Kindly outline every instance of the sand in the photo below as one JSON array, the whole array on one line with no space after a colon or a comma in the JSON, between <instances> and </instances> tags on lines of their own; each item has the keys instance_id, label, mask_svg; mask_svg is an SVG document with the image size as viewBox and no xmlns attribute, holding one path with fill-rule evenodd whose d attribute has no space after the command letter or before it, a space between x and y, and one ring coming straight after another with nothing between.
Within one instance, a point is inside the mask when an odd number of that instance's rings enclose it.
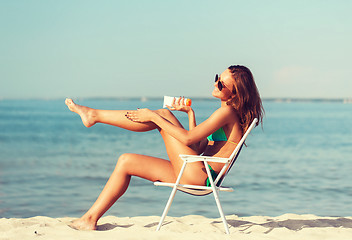
<instances>
[{"instance_id":1,"label":"sand","mask_svg":"<svg viewBox=\"0 0 352 240\"><path fill-rule=\"evenodd\" d=\"M160 231L155 232L160 216L126 217L121 217L107 216L100 219L97 231L82 231L74 230L66 225L74 218L52 218L41 216L30 218L4 218L0 219L0 239L17 239L21 240L32 239L85 239L90 240L101 239L155 239L166 240L180 239L184 240L207 239L215 240L220 239L249 239L253 240L260 239L307 239L311 240L334 239L352 239L352 217L322 217L311 215L286 214L276 217L254 216L250 217L226 216L230 227L230 235L226 235L224 229L221 219L212 219L201 216L167 217Z\"/></svg>"}]
</instances>

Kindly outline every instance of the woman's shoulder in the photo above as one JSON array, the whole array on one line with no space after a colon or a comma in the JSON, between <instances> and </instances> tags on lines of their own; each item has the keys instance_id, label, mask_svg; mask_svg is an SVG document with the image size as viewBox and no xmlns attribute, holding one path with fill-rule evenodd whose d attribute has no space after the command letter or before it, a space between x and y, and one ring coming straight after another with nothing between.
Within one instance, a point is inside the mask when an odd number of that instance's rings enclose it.
<instances>
[{"instance_id":1,"label":"woman's shoulder","mask_svg":"<svg viewBox=\"0 0 352 240\"><path fill-rule=\"evenodd\" d=\"M226 105L227 106L223 106L218 109L217 108L217 112L224 114L237 115L237 113L236 108L235 110L232 106Z\"/></svg>"},{"instance_id":2,"label":"woman's shoulder","mask_svg":"<svg viewBox=\"0 0 352 240\"><path fill-rule=\"evenodd\" d=\"M231 106L230 106L226 105L228 106L223 106L218 109L214 112L214 115L216 115L222 118L232 121L236 121L238 118L238 114L236 110Z\"/></svg>"}]
</instances>

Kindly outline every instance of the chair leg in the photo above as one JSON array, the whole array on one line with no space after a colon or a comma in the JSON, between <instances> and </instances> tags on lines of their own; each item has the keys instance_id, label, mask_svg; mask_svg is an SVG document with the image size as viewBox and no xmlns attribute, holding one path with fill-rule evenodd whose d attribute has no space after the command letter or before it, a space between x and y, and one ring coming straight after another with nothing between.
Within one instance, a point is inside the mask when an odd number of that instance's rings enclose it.
<instances>
[{"instance_id":1,"label":"chair leg","mask_svg":"<svg viewBox=\"0 0 352 240\"><path fill-rule=\"evenodd\" d=\"M177 186L175 185L171 193L168 201L166 205L162 215L159 223L157 227L156 231L159 231L166 216L170 208L174 198L177 190Z\"/></svg>"},{"instance_id":2,"label":"chair leg","mask_svg":"<svg viewBox=\"0 0 352 240\"><path fill-rule=\"evenodd\" d=\"M221 217L225 228L226 233L229 234L230 234L227 221L223 212L223 211L219 198L217 191L216 190L212 193L214 193L214 197L219 211Z\"/></svg>"},{"instance_id":3,"label":"chair leg","mask_svg":"<svg viewBox=\"0 0 352 240\"><path fill-rule=\"evenodd\" d=\"M219 198L218 192L216 188L212 177L210 171L209 167L207 162L205 160L204 164L208 175L208 177L210 181L214 196L218 209L224 225L226 234L230 234L227 221L223 212L223 211Z\"/></svg>"},{"instance_id":4,"label":"chair leg","mask_svg":"<svg viewBox=\"0 0 352 240\"><path fill-rule=\"evenodd\" d=\"M166 216L170 208L174 198L177 191L178 186L182 175L184 171L185 167L187 163L185 160L181 169L175 184L171 193L168 201L166 205L159 223L157 227L156 231L159 231Z\"/></svg>"}]
</instances>

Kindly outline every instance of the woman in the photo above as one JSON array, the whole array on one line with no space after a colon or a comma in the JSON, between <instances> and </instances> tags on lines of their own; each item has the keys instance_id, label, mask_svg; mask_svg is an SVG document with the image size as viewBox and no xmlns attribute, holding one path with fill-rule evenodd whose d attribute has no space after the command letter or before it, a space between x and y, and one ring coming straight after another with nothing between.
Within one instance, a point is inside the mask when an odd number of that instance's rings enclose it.
<instances>
[{"instance_id":1,"label":"woman","mask_svg":"<svg viewBox=\"0 0 352 240\"><path fill-rule=\"evenodd\" d=\"M137 176L152 181L175 182L183 163L178 154L197 155L201 154L209 156L229 157L254 118L258 118L262 123L263 109L261 99L252 75L249 69L243 66L229 66L220 76L216 75L212 96L221 100L221 107L214 112L207 120L196 126L195 114L191 107L185 105L183 100L174 103L166 109L152 111L148 109L139 109L135 111L117 110L98 110L75 104L71 99L66 99L66 104L70 110L80 115L83 123L86 127L90 127L97 123L103 123L134 131L143 132L158 129L165 143L167 153L170 161L154 157L128 153L120 156L113 172L100 195L94 204L82 217L71 224L73 228L85 230L95 230L99 219L126 191L132 176ZM196 162L187 165L180 183L187 184L206 185L207 176L203 162ZM180 123L170 110L182 111L188 114L189 120L189 130L184 129ZM217 174L224 165L221 163L209 163L212 173Z\"/></svg>"}]
</instances>

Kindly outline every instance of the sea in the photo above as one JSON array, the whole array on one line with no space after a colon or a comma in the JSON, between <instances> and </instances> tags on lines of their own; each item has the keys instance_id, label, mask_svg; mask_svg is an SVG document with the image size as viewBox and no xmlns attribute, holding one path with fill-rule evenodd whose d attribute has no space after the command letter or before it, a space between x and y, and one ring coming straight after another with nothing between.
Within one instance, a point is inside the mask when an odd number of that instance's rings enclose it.
<instances>
[{"instance_id":1,"label":"sea","mask_svg":"<svg viewBox=\"0 0 352 240\"><path fill-rule=\"evenodd\" d=\"M0 218L24 218L36 216L61 217L79 217L87 211L97 198L113 170L120 155L124 153L137 153L168 159L164 144L157 130L142 133L132 132L108 125L98 124L90 128L84 127L78 115L69 111L64 103L65 99L45 100L10 100L2 99L0 103ZM263 125L254 129L234 166L224 182L225 186L233 187L235 191L230 193L221 192L220 197L225 215L252 216L278 216L286 213L305 214L314 214L320 216L352 216L352 104L345 104L341 101L286 101L264 100L265 115ZM151 182L134 176L127 191L106 214L121 217L148 216L160 216L171 192L171 188L154 186ZM197 197L178 192L168 215L172 216L197 215L213 218L220 217L213 196ZM129 109L144 108L157 109L162 107L162 98L122 99L97 99L76 99L77 103L99 109ZM204 121L221 105L218 101L194 97L192 105L196 113L197 124ZM180 112L174 112L184 126L188 127L187 114Z\"/></svg>"}]
</instances>

